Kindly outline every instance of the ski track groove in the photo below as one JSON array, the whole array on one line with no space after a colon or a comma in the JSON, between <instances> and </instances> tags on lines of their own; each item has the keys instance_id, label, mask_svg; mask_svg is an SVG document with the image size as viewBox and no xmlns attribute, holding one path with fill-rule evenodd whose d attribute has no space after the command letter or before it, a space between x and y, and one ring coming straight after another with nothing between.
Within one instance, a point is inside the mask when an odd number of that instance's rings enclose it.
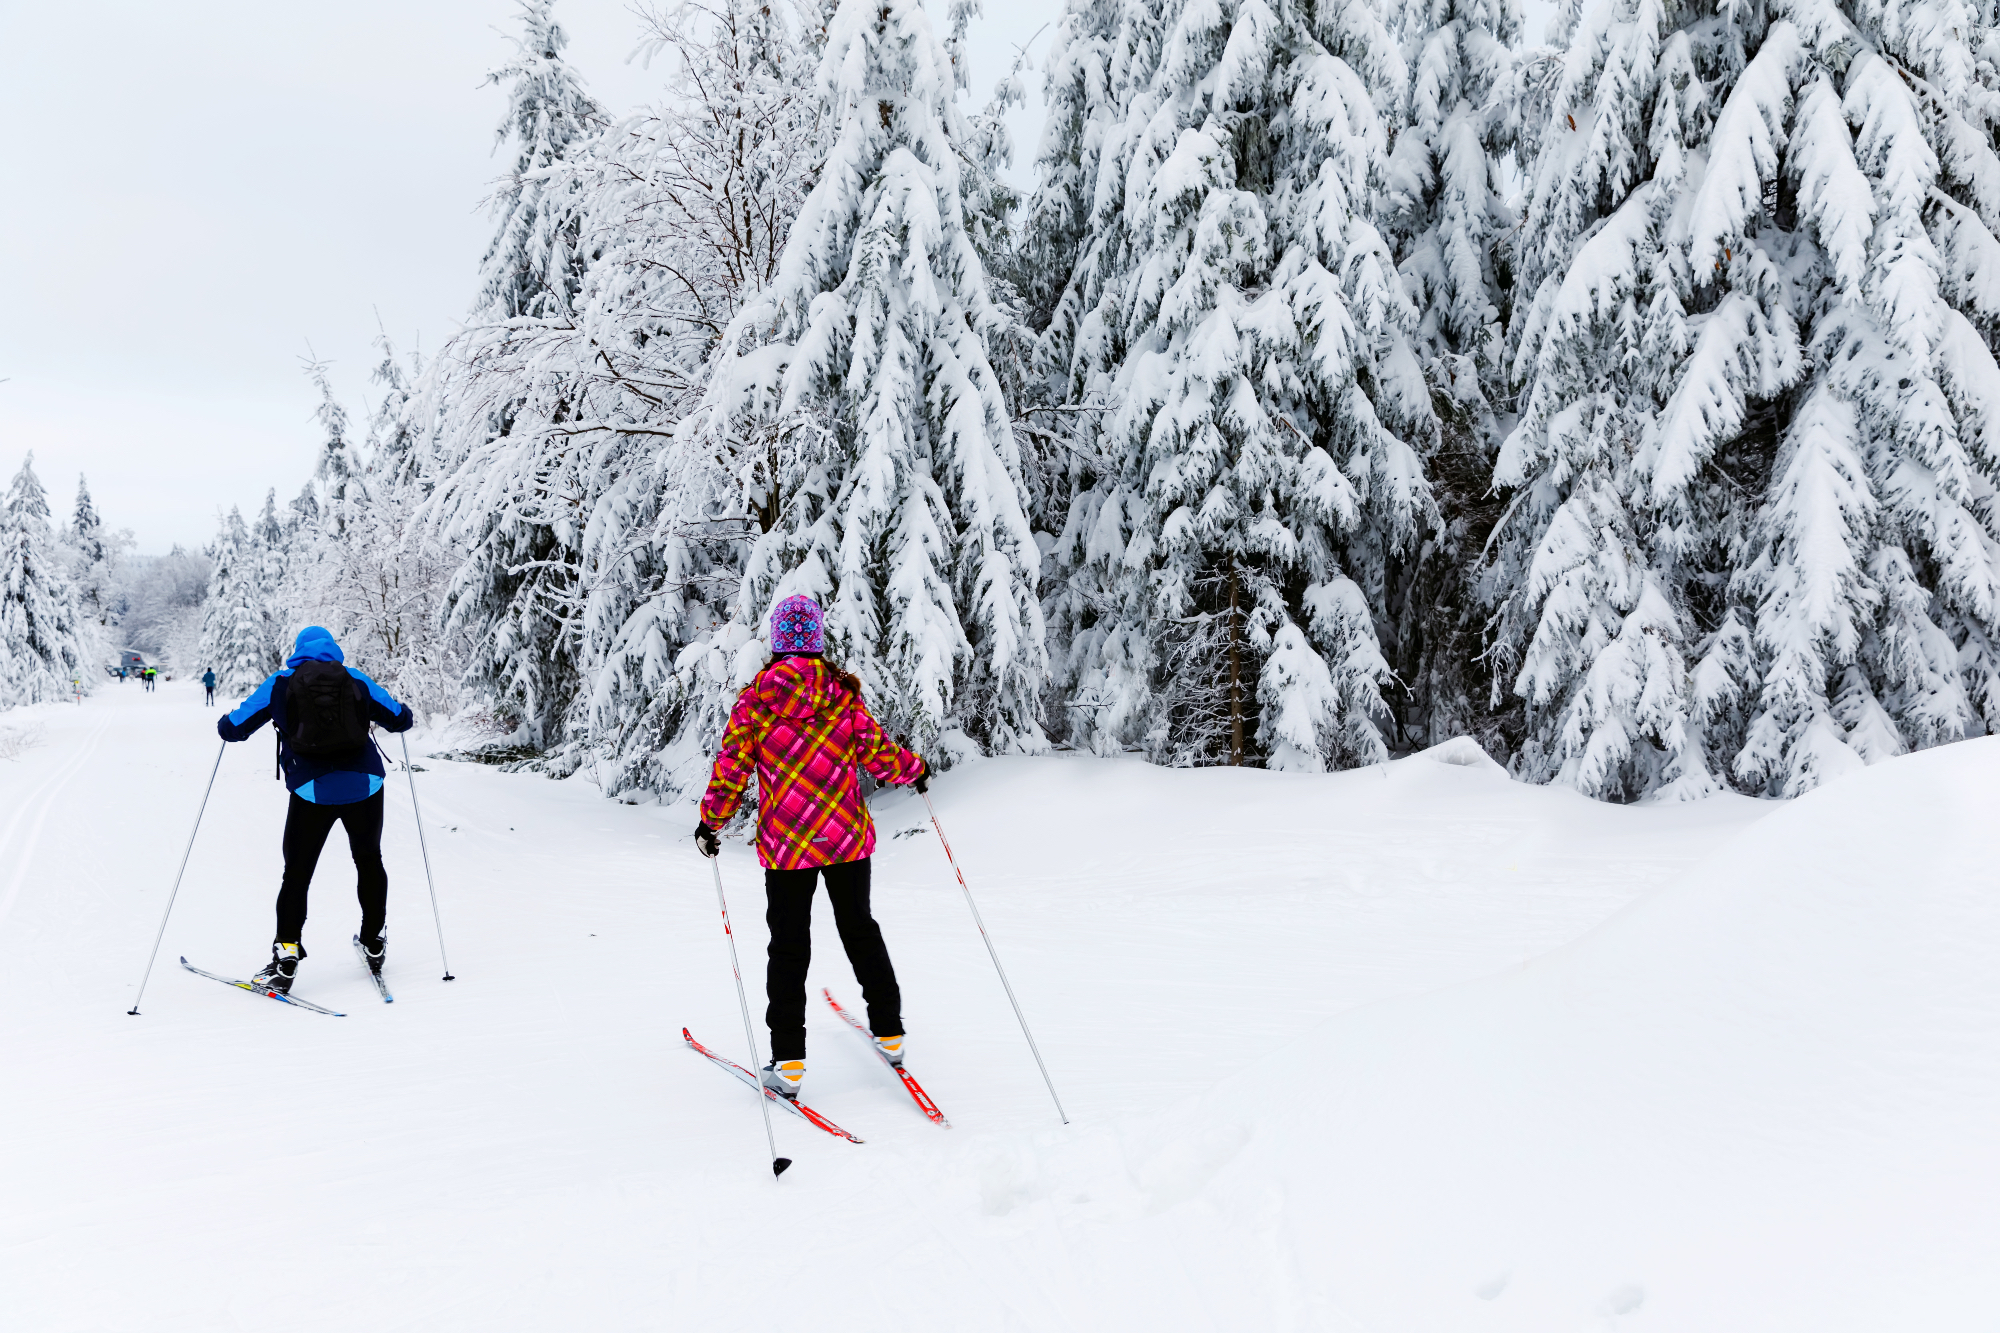
<instances>
[{"instance_id":1,"label":"ski track groove","mask_svg":"<svg viewBox=\"0 0 2000 1333\"><path fill-rule=\"evenodd\" d=\"M0 838L0 864L12 858L15 868L4 891L0 891L0 929L4 929L34 858L50 812L56 805L56 798L88 763L111 724L112 715L107 714L88 735L80 748L63 767L45 781L38 793L19 809ZM16 848L11 841L24 819L29 820L25 843Z\"/></svg>"}]
</instances>

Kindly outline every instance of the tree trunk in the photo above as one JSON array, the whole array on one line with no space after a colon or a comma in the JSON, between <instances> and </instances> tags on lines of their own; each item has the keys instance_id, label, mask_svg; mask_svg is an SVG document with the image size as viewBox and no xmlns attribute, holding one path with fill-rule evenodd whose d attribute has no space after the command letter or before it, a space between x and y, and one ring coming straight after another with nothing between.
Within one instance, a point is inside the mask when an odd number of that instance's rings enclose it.
<instances>
[{"instance_id":1,"label":"tree trunk","mask_svg":"<svg viewBox=\"0 0 2000 1333\"><path fill-rule=\"evenodd\" d=\"M1238 610L1240 581L1234 553L1229 557L1228 576L1229 708L1231 729L1230 762L1231 766L1242 766L1244 759L1244 736L1241 682L1241 637Z\"/></svg>"}]
</instances>

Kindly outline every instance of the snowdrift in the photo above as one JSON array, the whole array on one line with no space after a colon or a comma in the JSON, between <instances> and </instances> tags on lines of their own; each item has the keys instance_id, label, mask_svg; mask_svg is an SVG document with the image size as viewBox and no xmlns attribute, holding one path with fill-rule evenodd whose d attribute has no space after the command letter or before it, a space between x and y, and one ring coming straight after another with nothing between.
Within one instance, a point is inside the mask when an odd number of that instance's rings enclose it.
<instances>
[{"instance_id":1,"label":"snowdrift","mask_svg":"<svg viewBox=\"0 0 2000 1333\"><path fill-rule=\"evenodd\" d=\"M1040 1203L1107 1247L1183 1247L1186 1267L1136 1304L1171 1327L1541 1330L1616 1327L1708 1331L1990 1327L2000 1302L2000 897L1992 838L2000 792L2000 738L1964 743L1879 765L1772 813L1675 886L1649 895L1574 944L1481 982L1357 1011L1327 1023L1312 1040L1143 1130L1060 1153L1060 1162L989 1163L983 1183L989 1213ZM1141 1262L1099 1251L1062 1262Z\"/></svg>"}]
</instances>

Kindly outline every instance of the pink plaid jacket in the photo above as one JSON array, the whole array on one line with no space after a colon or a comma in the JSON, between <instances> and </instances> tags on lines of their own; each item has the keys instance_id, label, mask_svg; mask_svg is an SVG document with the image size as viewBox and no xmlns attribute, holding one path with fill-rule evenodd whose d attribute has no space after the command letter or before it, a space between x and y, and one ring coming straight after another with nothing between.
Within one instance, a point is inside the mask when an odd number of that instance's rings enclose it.
<instances>
[{"instance_id":1,"label":"pink plaid jacket","mask_svg":"<svg viewBox=\"0 0 2000 1333\"><path fill-rule=\"evenodd\" d=\"M740 695L728 722L701 807L702 822L719 830L737 813L753 772L759 784L758 841L760 863L767 869L792 869L840 864L871 856L876 832L860 791L859 771L864 768L881 782L903 784L915 781L923 769L919 757L888 740L854 688L818 658L785 656L771 665Z\"/></svg>"}]
</instances>

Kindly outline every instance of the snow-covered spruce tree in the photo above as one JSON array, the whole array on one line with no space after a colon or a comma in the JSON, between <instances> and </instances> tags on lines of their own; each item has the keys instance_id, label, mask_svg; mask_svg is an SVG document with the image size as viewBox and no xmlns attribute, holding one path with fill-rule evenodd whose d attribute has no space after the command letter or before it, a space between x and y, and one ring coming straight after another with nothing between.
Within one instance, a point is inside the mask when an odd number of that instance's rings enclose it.
<instances>
[{"instance_id":1,"label":"snow-covered spruce tree","mask_svg":"<svg viewBox=\"0 0 2000 1333\"><path fill-rule=\"evenodd\" d=\"M587 154L604 115L560 56L567 39L551 16L552 0L522 0L523 31L515 59L489 78L509 91L498 142L514 147L514 167L493 198L497 232L484 260L473 323L436 358L420 411L432 425L427 470L437 483L420 517L432 541L464 555L447 588L440 619L443 632L468 644L468 682L489 696L497 710L517 718L525 741L539 747L556 739L580 685L574 628L581 532L588 510L572 435L559 427L579 410L542 372L533 353L545 333L567 331L588 258L579 240L582 206L572 160Z\"/></svg>"},{"instance_id":2,"label":"snow-covered spruce tree","mask_svg":"<svg viewBox=\"0 0 2000 1333\"><path fill-rule=\"evenodd\" d=\"M375 344L382 356L370 378L382 395L369 419L366 469L372 490L414 495L428 494L430 484L422 471L423 454L421 446L428 425L419 415L423 405L416 387L424 377L424 361L419 351L401 359L386 330L378 332Z\"/></svg>"},{"instance_id":3,"label":"snow-covered spruce tree","mask_svg":"<svg viewBox=\"0 0 2000 1333\"><path fill-rule=\"evenodd\" d=\"M1390 13L1409 71L1409 84L1384 184L1384 226L1419 318L1416 340L1441 428L1436 446L1424 462L1440 510L1441 526L1408 560L1395 562L1386 608L1385 649L1399 680L1387 695L1409 745L1476 731L1497 752L1507 748L1478 662L1487 614L1479 606L1475 581L1479 555L1502 509L1490 480L1501 433L1495 403L1507 404L1503 330L1513 294L1504 249L1515 220L1502 196L1506 160L1522 146L1518 0L1397 0Z\"/></svg>"},{"instance_id":4,"label":"snow-covered spruce tree","mask_svg":"<svg viewBox=\"0 0 2000 1333\"><path fill-rule=\"evenodd\" d=\"M584 419L619 461L591 506L582 549L580 641L591 689L587 716L573 720L572 733L589 730L598 780L609 794L638 789L670 795L706 774L706 753L721 719L706 714L722 702L674 667L684 647L729 618L749 540L773 521L776 430L748 432L725 449L679 426L706 390L710 360L745 299L769 285L825 147L821 106L811 87L826 21L815 6L724 0L654 15L648 50L671 61L673 82L684 93L606 133L588 166L586 231L596 252L580 301L571 381L591 405Z\"/></svg>"},{"instance_id":5,"label":"snow-covered spruce tree","mask_svg":"<svg viewBox=\"0 0 2000 1333\"><path fill-rule=\"evenodd\" d=\"M367 446L355 456L351 493L361 500L348 506L345 530L337 536L317 521L301 523L287 581L293 621L321 623L337 631L357 662L422 713L450 715L459 707L457 639L435 631L448 565L434 537L416 518L428 484L419 470L421 429L410 374L422 371L413 357L407 373L385 334L376 341L383 357L372 377L383 395L371 413Z\"/></svg>"},{"instance_id":6,"label":"snow-covered spruce tree","mask_svg":"<svg viewBox=\"0 0 2000 1333\"><path fill-rule=\"evenodd\" d=\"M79 611L84 620L97 626L96 637L101 639L121 612L119 562L131 539L128 531L106 529L89 492L86 479L80 476L74 511L65 535L72 555L72 575Z\"/></svg>"},{"instance_id":7,"label":"snow-covered spruce tree","mask_svg":"<svg viewBox=\"0 0 2000 1333\"><path fill-rule=\"evenodd\" d=\"M288 655L295 632L317 616L311 593L311 574L319 551L328 538L315 528L289 539L276 505L275 488L269 489L263 510L249 526L252 548L256 553L255 581L261 605L265 638L276 658Z\"/></svg>"},{"instance_id":8,"label":"snow-covered spruce tree","mask_svg":"<svg viewBox=\"0 0 2000 1333\"><path fill-rule=\"evenodd\" d=\"M1737 588L1754 603L1761 672L1756 709L1734 771L1752 789L1793 796L1846 767L2000 727L1995 648L2000 639L2000 521L1993 490L2000 473L2000 373L1991 354L2000 315L2000 160L1994 153L2000 110L1992 15L1964 5L1902 4L1810 5L1772 24L1717 126L1762 121L1766 152L1739 151L1700 198L1690 262L1715 267L1717 286L1737 284L1737 253L1771 245L1785 267L1809 356L1790 400L1798 406L1773 463L1773 483L1754 521ZM1760 201L1742 197L1768 178L1783 192L1769 212L1793 214L1793 246L1780 248Z\"/></svg>"},{"instance_id":9,"label":"snow-covered spruce tree","mask_svg":"<svg viewBox=\"0 0 2000 1333\"><path fill-rule=\"evenodd\" d=\"M45 491L34 472L30 453L12 480L0 511L0 708L68 699L85 668L85 642L70 571L59 556Z\"/></svg>"},{"instance_id":10,"label":"snow-covered spruce tree","mask_svg":"<svg viewBox=\"0 0 2000 1333\"><path fill-rule=\"evenodd\" d=\"M1051 609L1066 642L1061 676L1081 714L1076 737L1102 752L1139 744L1166 762L1252 762L1308 770L1385 758L1383 683L1389 675L1376 630L1394 558L1410 551L1435 516L1420 457L1437 432L1413 339L1417 318L1371 216L1390 141L1376 98L1392 103L1404 77L1395 44L1368 4L1122 5L1111 33L1094 5L1066 27L1064 61L1089 63L1081 77L1063 67L1062 97L1109 98L1108 110L1065 107L1050 134L1085 133L1072 148L1044 142L1043 160L1069 163L1053 182L1072 202L1038 203L1036 212L1061 218L1090 202L1076 265L1044 336L1053 363L1066 359L1067 401L1102 418L1088 431L1068 523L1055 548L1065 581Z\"/></svg>"},{"instance_id":11,"label":"snow-covered spruce tree","mask_svg":"<svg viewBox=\"0 0 2000 1333\"><path fill-rule=\"evenodd\" d=\"M2000 203L1991 66L1977 59L1992 33L1967 6L1801 3L1782 9L1666 9L1648 0L1609 0L1581 14L1539 153L1521 244L1514 369L1524 387L1521 422L1503 448L1495 479L1515 491L1492 573L1502 598L1500 649L1531 715L1523 769L1603 796L1700 795L1731 777L1756 791L1793 795L1864 760L1988 728L2000 552L1990 496L2000 465L2000 382L1989 344L2000 300L1990 275Z\"/></svg>"},{"instance_id":12,"label":"snow-covered spruce tree","mask_svg":"<svg viewBox=\"0 0 2000 1333\"><path fill-rule=\"evenodd\" d=\"M496 135L496 148L512 148L515 162L491 202L499 224L482 264L477 311L486 318L543 317L565 313L580 284L587 257L580 242L580 203L575 194L576 177L562 169L605 125L606 115L562 57L568 36L551 15L555 0L519 0L522 31L513 60L488 75L487 83L505 87L510 103Z\"/></svg>"},{"instance_id":13,"label":"snow-covered spruce tree","mask_svg":"<svg viewBox=\"0 0 2000 1333\"><path fill-rule=\"evenodd\" d=\"M302 486L299 493L288 505L284 520L288 537L304 527L317 524L320 517L320 505L313 483L309 481Z\"/></svg>"},{"instance_id":14,"label":"snow-covered spruce tree","mask_svg":"<svg viewBox=\"0 0 2000 1333\"><path fill-rule=\"evenodd\" d=\"M215 670L220 691L239 695L251 689L281 663L280 654L272 639L263 576L264 549L236 508L231 508L216 539L215 561L204 606L196 666Z\"/></svg>"},{"instance_id":15,"label":"snow-covered spruce tree","mask_svg":"<svg viewBox=\"0 0 2000 1333\"><path fill-rule=\"evenodd\" d=\"M321 399L314 413L324 435L314 474L320 502L320 519L328 536L335 540L344 539L352 515L368 505L363 462L348 438L348 414L332 390L325 361L307 361L305 369Z\"/></svg>"},{"instance_id":16,"label":"snow-covered spruce tree","mask_svg":"<svg viewBox=\"0 0 2000 1333\"><path fill-rule=\"evenodd\" d=\"M775 283L733 321L715 370L704 429L729 449L778 427L770 524L753 547L735 611L737 659L718 695L740 683L766 609L784 594L811 593L827 607L829 652L862 677L872 707L888 726L942 757L973 747L1003 751L1044 745L1038 706L1047 660L1037 588L1041 556L1023 512L1016 442L983 339L995 319L986 274L963 224L959 147L965 136L950 62L918 0L844 0L831 22L818 82L833 127L831 152L790 234Z\"/></svg>"}]
</instances>

